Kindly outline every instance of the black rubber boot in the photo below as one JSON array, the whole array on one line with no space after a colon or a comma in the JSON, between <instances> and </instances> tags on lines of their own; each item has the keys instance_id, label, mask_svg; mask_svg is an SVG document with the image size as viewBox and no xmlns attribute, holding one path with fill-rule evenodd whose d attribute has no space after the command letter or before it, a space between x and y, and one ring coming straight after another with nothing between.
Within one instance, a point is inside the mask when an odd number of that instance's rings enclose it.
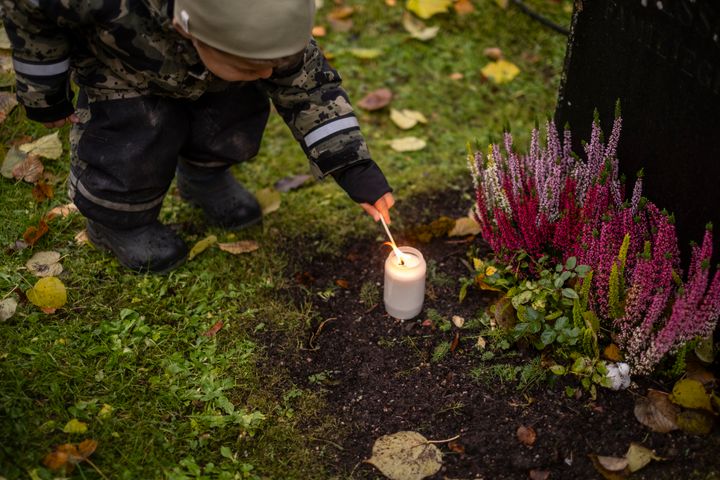
<instances>
[{"instance_id":1,"label":"black rubber boot","mask_svg":"<svg viewBox=\"0 0 720 480\"><path fill-rule=\"evenodd\" d=\"M232 230L236 230L262 222L262 213L261 208L255 197L240 184L228 170L221 172L209 177L192 177L179 170L177 176L177 185L181 198L202 209L210 223Z\"/></svg>"},{"instance_id":2,"label":"black rubber boot","mask_svg":"<svg viewBox=\"0 0 720 480\"><path fill-rule=\"evenodd\" d=\"M139 272L165 273L175 268L184 262L188 253L187 247L183 240L168 227L156 221L148 225L126 230L110 228L88 219L87 224L87 233L89 238L94 245L107 249L113 252L121 264L130 269Z\"/></svg>"}]
</instances>

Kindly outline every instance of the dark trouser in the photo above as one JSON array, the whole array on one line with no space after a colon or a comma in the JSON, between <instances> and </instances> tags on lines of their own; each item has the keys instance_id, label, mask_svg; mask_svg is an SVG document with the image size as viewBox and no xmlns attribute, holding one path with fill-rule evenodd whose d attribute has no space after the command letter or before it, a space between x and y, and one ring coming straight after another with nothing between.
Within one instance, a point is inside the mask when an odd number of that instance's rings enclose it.
<instances>
[{"instance_id":1,"label":"dark trouser","mask_svg":"<svg viewBox=\"0 0 720 480\"><path fill-rule=\"evenodd\" d=\"M181 172L200 178L206 178L226 170L230 165L250 159L257 154L269 113L269 102L266 96L252 85L232 84L221 92L208 92L195 101L155 96L148 96L126 99L92 102L81 91L77 112L81 122L75 126L71 135L72 163L69 190L70 196L82 214L92 220L112 228L127 229L146 225L156 220L164 197L174 177L179 158Z\"/></svg>"}]
</instances>

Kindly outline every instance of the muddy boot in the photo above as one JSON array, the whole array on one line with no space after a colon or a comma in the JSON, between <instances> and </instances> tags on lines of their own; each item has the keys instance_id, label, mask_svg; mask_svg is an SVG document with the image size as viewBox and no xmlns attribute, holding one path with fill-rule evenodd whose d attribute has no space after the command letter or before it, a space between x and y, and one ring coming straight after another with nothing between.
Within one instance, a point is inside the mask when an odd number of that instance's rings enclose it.
<instances>
[{"instance_id":1,"label":"muddy boot","mask_svg":"<svg viewBox=\"0 0 720 480\"><path fill-rule=\"evenodd\" d=\"M235 230L250 226L261 222L262 216L261 208L254 196L239 183L228 170L216 174L208 177L193 177L179 170L177 176L177 185L181 198L202 209L210 223L229 229Z\"/></svg>"},{"instance_id":2,"label":"muddy boot","mask_svg":"<svg viewBox=\"0 0 720 480\"><path fill-rule=\"evenodd\" d=\"M121 264L130 269L139 272L163 273L171 270L183 263L187 256L188 250L183 240L168 227L156 221L151 224L126 230L110 228L93 221L87 219L87 233L89 238L94 245L107 249L113 252Z\"/></svg>"}]
</instances>

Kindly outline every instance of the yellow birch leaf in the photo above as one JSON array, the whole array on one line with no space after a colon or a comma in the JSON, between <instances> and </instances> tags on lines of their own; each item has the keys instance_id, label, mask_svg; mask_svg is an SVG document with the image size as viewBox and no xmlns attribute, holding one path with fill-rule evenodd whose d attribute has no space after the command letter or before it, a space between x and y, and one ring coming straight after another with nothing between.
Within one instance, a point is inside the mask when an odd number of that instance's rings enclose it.
<instances>
[{"instance_id":1,"label":"yellow birch leaf","mask_svg":"<svg viewBox=\"0 0 720 480\"><path fill-rule=\"evenodd\" d=\"M266 215L275 211L278 210L281 204L281 197L280 192L271 188L265 188L256 192L255 195L261 207L263 215Z\"/></svg>"},{"instance_id":2,"label":"yellow birch leaf","mask_svg":"<svg viewBox=\"0 0 720 480\"><path fill-rule=\"evenodd\" d=\"M428 27L420 20L414 17L413 15L406 11L403 15L402 23L407 32L410 33L411 37L421 41L427 41L437 36L440 26Z\"/></svg>"},{"instance_id":3,"label":"yellow birch leaf","mask_svg":"<svg viewBox=\"0 0 720 480\"><path fill-rule=\"evenodd\" d=\"M418 151L424 149L426 146L426 141L422 139L415 137L406 137L395 139L390 142L390 147L394 150L398 152L405 152Z\"/></svg>"},{"instance_id":4,"label":"yellow birch leaf","mask_svg":"<svg viewBox=\"0 0 720 480\"><path fill-rule=\"evenodd\" d=\"M353 48L349 50L352 55L357 58L365 60L372 59L379 57L383 53L381 49L358 48Z\"/></svg>"},{"instance_id":5,"label":"yellow birch leaf","mask_svg":"<svg viewBox=\"0 0 720 480\"><path fill-rule=\"evenodd\" d=\"M501 84L509 82L515 78L520 72L519 68L514 64L504 59L500 59L494 62L491 62L481 69L481 73L487 78L491 80L497 84Z\"/></svg>"},{"instance_id":6,"label":"yellow birch leaf","mask_svg":"<svg viewBox=\"0 0 720 480\"><path fill-rule=\"evenodd\" d=\"M76 419L72 419L63 427L63 432L73 434L78 434L85 433L88 427L86 423Z\"/></svg>"},{"instance_id":7,"label":"yellow birch leaf","mask_svg":"<svg viewBox=\"0 0 720 480\"><path fill-rule=\"evenodd\" d=\"M653 460L663 460L663 458L658 456L651 450L637 443L631 443L629 448L625 456L628 462L628 468L631 472L635 472L643 468Z\"/></svg>"},{"instance_id":8,"label":"yellow birch leaf","mask_svg":"<svg viewBox=\"0 0 720 480\"><path fill-rule=\"evenodd\" d=\"M243 241L239 241L228 243L217 243L220 250L228 252L235 255L239 254L252 252L259 249L259 245L256 241L248 240Z\"/></svg>"},{"instance_id":9,"label":"yellow birch leaf","mask_svg":"<svg viewBox=\"0 0 720 480\"><path fill-rule=\"evenodd\" d=\"M198 255L206 250L211 246L217 242L217 237L214 235L210 235L205 238L197 242L191 249L188 255L188 260L192 260Z\"/></svg>"},{"instance_id":10,"label":"yellow birch leaf","mask_svg":"<svg viewBox=\"0 0 720 480\"><path fill-rule=\"evenodd\" d=\"M48 309L56 309L61 307L67 302L67 294L65 286L60 279L51 276L39 279L35 286L26 292L27 298L35 305L41 308Z\"/></svg>"},{"instance_id":11,"label":"yellow birch leaf","mask_svg":"<svg viewBox=\"0 0 720 480\"><path fill-rule=\"evenodd\" d=\"M109 418L112 414L113 410L112 406L108 404L103 404L102 408L100 410L97 415L98 418L102 420L105 419Z\"/></svg>"},{"instance_id":12,"label":"yellow birch leaf","mask_svg":"<svg viewBox=\"0 0 720 480\"><path fill-rule=\"evenodd\" d=\"M712 412L711 400L705 389L704 385L700 381L689 379L684 379L679 381L674 385L670 400L674 403L683 407L691 409L700 408Z\"/></svg>"},{"instance_id":13,"label":"yellow birch leaf","mask_svg":"<svg viewBox=\"0 0 720 480\"><path fill-rule=\"evenodd\" d=\"M427 118L420 112L412 110L406 109L399 110L395 109L391 109L390 116L391 119L395 125L404 130L410 129L419 123L427 123Z\"/></svg>"},{"instance_id":14,"label":"yellow birch leaf","mask_svg":"<svg viewBox=\"0 0 720 480\"><path fill-rule=\"evenodd\" d=\"M62 144L59 138L59 130L53 133L42 137L34 142L23 144L18 147L21 152L38 156L49 159L58 159L62 154Z\"/></svg>"},{"instance_id":15,"label":"yellow birch leaf","mask_svg":"<svg viewBox=\"0 0 720 480\"><path fill-rule=\"evenodd\" d=\"M453 5L453 0L407 0L406 7L408 10L414 13L421 18L426 19L438 14L446 12Z\"/></svg>"}]
</instances>

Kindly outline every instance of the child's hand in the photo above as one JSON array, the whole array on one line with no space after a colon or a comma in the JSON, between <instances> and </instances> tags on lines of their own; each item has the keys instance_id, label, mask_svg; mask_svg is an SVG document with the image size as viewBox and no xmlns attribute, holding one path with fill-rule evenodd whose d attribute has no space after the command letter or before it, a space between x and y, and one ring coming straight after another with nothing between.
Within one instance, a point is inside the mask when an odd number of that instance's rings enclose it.
<instances>
[{"instance_id":1,"label":"child's hand","mask_svg":"<svg viewBox=\"0 0 720 480\"><path fill-rule=\"evenodd\" d=\"M50 122L44 122L43 125L47 128L59 128L63 126L67 123L75 124L79 122L79 118L73 113L67 117L56 121Z\"/></svg>"},{"instance_id":2,"label":"child's hand","mask_svg":"<svg viewBox=\"0 0 720 480\"><path fill-rule=\"evenodd\" d=\"M380 221L380 215L383 216L387 224L391 223L389 211L395 203L392 193L389 192L385 194L372 205L368 203L360 203L361 207L376 221Z\"/></svg>"}]
</instances>

